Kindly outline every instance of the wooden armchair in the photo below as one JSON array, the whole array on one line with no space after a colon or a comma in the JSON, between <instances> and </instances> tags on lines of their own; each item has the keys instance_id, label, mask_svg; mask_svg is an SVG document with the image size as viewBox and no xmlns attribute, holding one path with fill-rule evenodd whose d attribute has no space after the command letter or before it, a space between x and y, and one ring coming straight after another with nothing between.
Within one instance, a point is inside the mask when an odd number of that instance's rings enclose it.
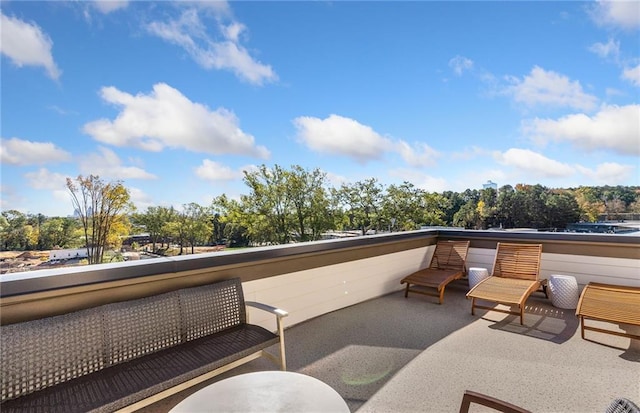
<instances>
[{"instance_id":1,"label":"wooden armchair","mask_svg":"<svg viewBox=\"0 0 640 413\"><path fill-rule=\"evenodd\" d=\"M406 284L405 295L407 298L409 291L426 295L435 296L439 298L439 304L442 304L445 288L448 284L454 280L459 279L464 275L465 269L465 263L470 241L438 241L432 258L428 268L422 269L405 277L401 280L401 284ZM412 288L411 285L412 285L424 288Z\"/></svg>"},{"instance_id":2,"label":"wooden armchair","mask_svg":"<svg viewBox=\"0 0 640 413\"><path fill-rule=\"evenodd\" d=\"M469 413L470 403L475 403L506 413L531 413L530 411L509 403L490 396L468 390L466 390L462 400L459 412L462 413Z\"/></svg>"},{"instance_id":3,"label":"wooden armchair","mask_svg":"<svg viewBox=\"0 0 640 413\"><path fill-rule=\"evenodd\" d=\"M467 293L467 298L472 298L472 315L475 314L475 308L491 310L520 316L520 324L523 324L524 309L526 301L531 294L542 286L543 280L539 280L539 273L542 248L542 244L526 244L498 243L492 272L491 276L480 282ZM505 310L476 304L476 299L494 302L511 306L517 306L520 311Z\"/></svg>"}]
</instances>

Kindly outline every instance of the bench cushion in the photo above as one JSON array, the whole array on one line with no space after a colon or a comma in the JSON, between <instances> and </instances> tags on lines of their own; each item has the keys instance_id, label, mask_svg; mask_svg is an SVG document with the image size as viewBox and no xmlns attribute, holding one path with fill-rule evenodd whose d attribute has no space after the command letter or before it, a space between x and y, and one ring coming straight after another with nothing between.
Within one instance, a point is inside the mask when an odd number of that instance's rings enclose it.
<instances>
[{"instance_id":1,"label":"bench cushion","mask_svg":"<svg viewBox=\"0 0 640 413\"><path fill-rule=\"evenodd\" d=\"M50 413L95 412L112 411L159 392L254 353L279 342L278 336L259 326L243 324L228 330L194 340L128 361L46 389L3 403L1 409L3 413L16 412Z\"/></svg>"}]
</instances>

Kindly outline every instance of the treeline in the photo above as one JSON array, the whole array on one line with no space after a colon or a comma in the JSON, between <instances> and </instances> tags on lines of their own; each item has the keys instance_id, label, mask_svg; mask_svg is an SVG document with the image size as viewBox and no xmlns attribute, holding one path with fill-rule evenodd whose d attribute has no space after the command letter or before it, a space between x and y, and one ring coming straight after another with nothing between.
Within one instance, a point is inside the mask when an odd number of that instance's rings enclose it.
<instances>
[{"instance_id":1,"label":"treeline","mask_svg":"<svg viewBox=\"0 0 640 413\"><path fill-rule=\"evenodd\" d=\"M0 220L1 249L6 250L44 250L58 248L79 248L90 245L100 251L117 247L132 234L146 233L154 251L166 248L169 243L178 245L181 253L192 252L195 246L217 244L244 246L279 244L317 240L328 231L355 230L364 235L373 231L402 231L418 229L423 226L446 226L476 229L525 227L551 231L564 230L568 224L580 221L595 222L602 214L614 217L624 213L640 213L640 187L607 186L552 189L539 185L507 185L497 189L468 189L462 193L447 191L442 193L428 192L408 182L398 185L384 186L373 178L332 188L325 173L318 169L308 170L296 165L287 170L277 165L272 168L263 166L244 175L248 193L235 200L223 195L214 199L211 205L187 204L179 208L160 206L150 207L145 211L135 211L129 203L128 190L120 183L104 183L98 177L78 178L67 183L79 218L64 218L25 214L15 211L3 211ZM116 195L120 209L111 217L94 212L102 199L113 200ZM89 194L98 199L77 197L81 193ZM77 199L87 199L84 207ZM101 230L99 239L91 236Z\"/></svg>"}]
</instances>

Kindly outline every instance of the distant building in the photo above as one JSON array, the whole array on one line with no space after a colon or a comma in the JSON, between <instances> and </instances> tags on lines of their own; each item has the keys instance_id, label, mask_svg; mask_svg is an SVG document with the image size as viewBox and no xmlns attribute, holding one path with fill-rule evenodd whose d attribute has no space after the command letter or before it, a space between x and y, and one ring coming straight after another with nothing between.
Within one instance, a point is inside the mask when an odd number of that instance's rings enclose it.
<instances>
[{"instance_id":1,"label":"distant building","mask_svg":"<svg viewBox=\"0 0 640 413\"><path fill-rule=\"evenodd\" d=\"M78 259L88 258L87 248L81 249L67 249L51 250L49 254L49 261L57 260L61 260Z\"/></svg>"},{"instance_id":2,"label":"distant building","mask_svg":"<svg viewBox=\"0 0 640 413\"><path fill-rule=\"evenodd\" d=\"M483 184L483 189L489 189L489 188L493 189L497 191L498 189L498 185L490 180L486 182L488 183Z\"/></svg>"}]
</instances>

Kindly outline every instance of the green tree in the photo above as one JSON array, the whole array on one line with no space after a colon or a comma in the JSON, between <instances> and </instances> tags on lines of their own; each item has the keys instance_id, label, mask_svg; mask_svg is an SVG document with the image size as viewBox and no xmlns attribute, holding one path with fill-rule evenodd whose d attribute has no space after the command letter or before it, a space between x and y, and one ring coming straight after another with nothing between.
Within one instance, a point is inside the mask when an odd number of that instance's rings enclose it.
<instances>
[{"instance_id":1,"label":"green tree","mask_svg":"<svg viewBox=\"0 0 640 413\"><path fill-rule=\"evenodd\" d=\"M152 251L156 252L157 250L156 245L161 239L164 245L165 226L170 220L175 219L175 211L171 208L160 206L151 206L143 213L136 213L132 215L131 220L134 225L148 233L152 244Z\"/></svg>"},{"instance_id":2,"label":"green tree","mask_svg":"<svg viewBox=\"0 0 640 413\"><path fill-rule=\"evenodd\" d=\"M453 225L461 227L467 229L478 229L481 224L481 219L478 210L476 200L470 199L453 215Z\"/></svg>"},{"instance_id":3,"label":"green tree","mask_svg":"<svg viewBox=\"0 0 640 413\"><path fill-rule=\"evenodd\" d=\"M262 164L257 170L249 172L245 171L244 181L250 190L250 194L241 198L244 208L252 213L248 218L248 227L250 236L260 243L285 244L291 241L294 229L293 222L293 203L287 187L288 173L276 164L271 170Z\"/></svg>"},{"instance_id":4,"label":"green tree","mask_svg":"<svg viewBox=\"0 0 640 413\"><path fill-rule=\"evenodd\" d=\"M75 235L76 230L79 229L79 223L76 219L65 217L66 218L54 217L45 220L41 226L39 233L39 242L42 250L47 250L59 248L74 248L81 245Z\"/></svg>"},{"instance_id":5,"label":"green tree","mask_svg":"<svg viewBox=\"0 0 640 413\"><path fill-rule=\"evenodd\" d=\"M202 206L196 203L190 203L183 206L183 211L178 214L178 221L180 225L179 233L182 235L181 240L188 242L191 248L191 254L194 254L194 246L203 244L209 237L212 231L211 228L211 216L208 210ZM182 242L180 252L182 255Z\"/></svg>"},{"instance_id":6,"label":"green tree","mask_svg":"<svg viewBox=\"0 0 640 413\"><path fill-rule=\"evenodd\" d=\"M429 193L425 192L423 196L422 204L420 208L422 212L422 223L426 225L435 226L441 226L446 224L446 221L443 219L444 215L444 210L447 204L447 200L442 195L435 193Z\"/></svg>"},{"instance_id":7,"label":"green tree","mask_svg":"<svg viewBox=\"0 0 640 413\"><path fill-rule=\"evenodd\" d=\"M450 191L446 191L441 194L443 196L444 200L442 220L445 222L445 225L454 225L454 214L466 203L461 195L457 192Z\"/></svg>"},{"instance_id":8,"label":"green tree","mask_svg":"<svg viewBox=\"0 0 640 413\"><path fill-rule=\"evenodd\" d=\"M2 236L2 248L5 250L26 250L30 249L30 241L28 232L26 228L27 224L27 217L19 211L15 210L9 210L1 212L3 218L0 222L0 232Z\"/></svg>"},{"instance_id":9,"label":"green tree","mask_svg":"<svg viewBox=\"0 0 640 413\"><path fill-rule=\"evenodd\" d=\"M579 207L573 194L565 190L560 190L558 191L552 191L547 199L546 204L548 221L546 227L553 230L562 229L566 229L568 224L577 222L580 217Z\"/></svg>"},{"instance_id":10,"label":"green tree","mask_svg":"<svg viewBox=\"0 0 640 413\"><path fill-rule=\"evenodd\" d=\"M120 182L105 182L95 175L84 177L80 175L74 180L67 178L67 187L71 195L72 203L82 225L87 251L89 264L102 263L105 250L108 246L110 235L115 222L122 220L121 215L125 214L134 208L131 204L129 190Z\"/></svg>"},{"instance_id":11,"label":"green tree","mask_svg":"<svg viewBox=\"0 0 640 413\"><path fill-rule=\"evenodd\" d=\"M581 212L580 219L587 222L596 222L600 214L604 213L606 209L602 196L601 191L592 187L586 187L582 186L573 191Z\"/></svg>"},{"instance_id":12,"label":"green tree","mask_svg":"<svg viewBox=\"0 0 640 413\"><path fill-rule=\"evenodd\" d=\"M424 215L422 212L422 206L425 194L424 191L405 181L399 185L391 185L387 188L386 193L382 200L381 212L383 220L391 231L398 229L401 230L416 230L423 221Z\"/></svg>"},{"instance_id":13,"label":"green tree","mask_svg":"<svg viewBox=\"0 0 640 413\"><path fill-rule=\"evenodd\" d=\"M383 187L378 182L376 178L371 178L366 180L357 182L352 184L343 184L337 193L337 195L349 219L349 224L350 228L358 228L364 236L371 229L379 229L381 225L383 192Z\"/></svg>"},{"instance_id":14,"label":"green tree","mask_svg":"<svg viewBox=\"0 0 640 413\"><path fill-rule=\"evenodd\" d=\"M244 247L249 245L250 240L249 235L247 214L244 210L242 205L238 200L230 199L224 194L213 199L211 208L218 221L218 225L222 232L223 236L227 241L228 247Z\"/></svg>"},{"instance_id":15,"label":"green tree","mask_svg":"<svg viewBox=\"0 0 640 413\"><path fill-rule=\"evenodd\" d=\"M496 226L503 228L511 228L515 227L515 222L518 216L519 215L515 189L509 185L505 185L499 189L497 199L495 222Z\"/></svg>"},{"instance_id":16,"label":"green tree","mask_svg":"<svg viewBox=\"0 0 640 413\"><path fill-rule=\"evenodd\" d=\"M331 218L330 201L328 193L325 188L326 184L326 174L318 169L311 171L304 169L300 166L294 165L291 170L285 176L286 196L291 202L295 225L299 241L319 240L322 233L335 227Z\"/></svg>"}]
</instances>

